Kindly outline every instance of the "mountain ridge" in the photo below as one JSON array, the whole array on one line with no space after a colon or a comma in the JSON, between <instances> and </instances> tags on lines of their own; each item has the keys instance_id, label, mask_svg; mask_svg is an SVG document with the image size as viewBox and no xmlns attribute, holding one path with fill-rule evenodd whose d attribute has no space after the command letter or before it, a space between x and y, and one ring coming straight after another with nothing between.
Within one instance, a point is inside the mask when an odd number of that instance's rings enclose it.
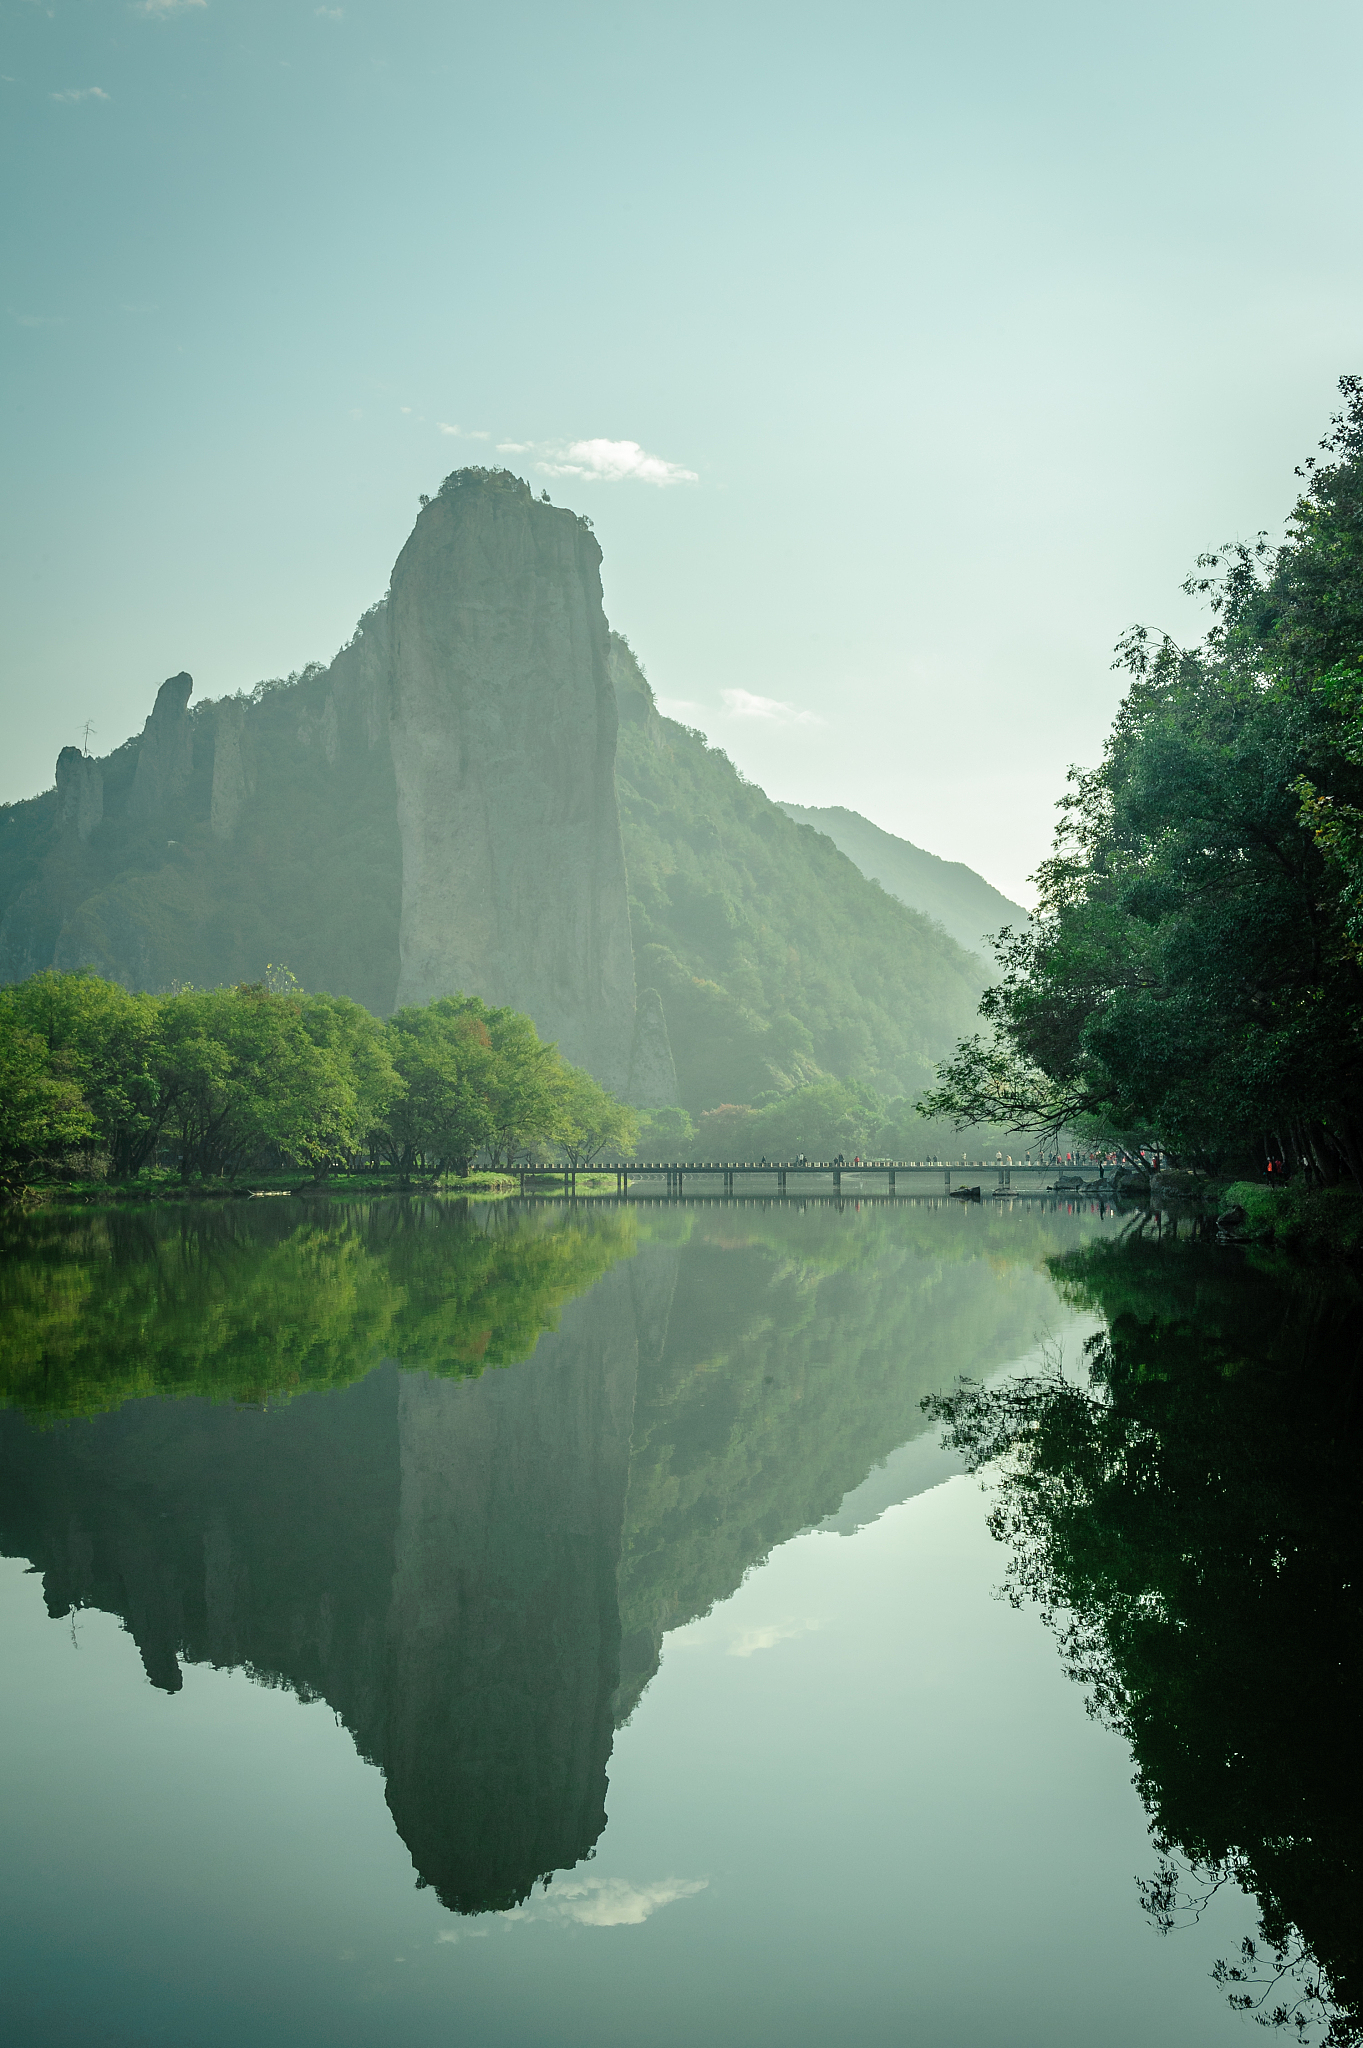
<instances>
[{"instance_id":1,"label":"mountain ridge","mask_svg":"<svg viewBox=\"0 0 1363 2048\"><path fill-rule=\"evenodd\" d=\"M966 864L947 860L885 830L863 815L842 806L804 806L778 800L785 813L827 835L869 879L876 881L900 901L939 922L957 943L987 959L991 956L987 939L1004 924L1024 924L1029 914Z\"/></svg>"}]
</instances>

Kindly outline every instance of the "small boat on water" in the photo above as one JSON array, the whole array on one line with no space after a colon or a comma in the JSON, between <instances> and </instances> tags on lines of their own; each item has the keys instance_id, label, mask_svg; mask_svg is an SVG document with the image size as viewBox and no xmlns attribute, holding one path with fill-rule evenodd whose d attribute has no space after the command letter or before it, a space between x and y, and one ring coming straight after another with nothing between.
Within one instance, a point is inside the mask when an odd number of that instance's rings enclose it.
<instances>
[{"instance_id":1,"label":"small boat on water","mask_svg":"<svg viewBox=\"0 0 1363 2048\"><path fill-rule=\"evenodd\" d=\"M981 1201L981 1187L977 1186L956 1188L949 1191L949 1199L965 1201Z\"/></svg>"}]
</instances>

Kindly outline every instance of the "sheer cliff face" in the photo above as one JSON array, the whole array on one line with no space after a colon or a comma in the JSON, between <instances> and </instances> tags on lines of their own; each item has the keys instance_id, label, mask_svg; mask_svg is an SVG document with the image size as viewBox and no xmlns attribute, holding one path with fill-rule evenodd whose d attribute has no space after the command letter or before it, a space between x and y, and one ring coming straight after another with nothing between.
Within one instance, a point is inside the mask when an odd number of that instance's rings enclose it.
<instances>
[{"instance_id":1,"label":"sheer cliff face","mask_svg":"<svg viewBox=\"0 0 1363 2048\"><path fill-rule=\"evenodd\" d=\"M388 611L391 637L391 741L402 851L399 1005L424 1002L460 990L527 1011L546 1036L610 1087L627 1088L634 1027L634 971L615 781L616 706L609 675L597 543L576 515L536 500L517 478L456 478L423 512L395 568Z\"/></svg>"}]
</instances>

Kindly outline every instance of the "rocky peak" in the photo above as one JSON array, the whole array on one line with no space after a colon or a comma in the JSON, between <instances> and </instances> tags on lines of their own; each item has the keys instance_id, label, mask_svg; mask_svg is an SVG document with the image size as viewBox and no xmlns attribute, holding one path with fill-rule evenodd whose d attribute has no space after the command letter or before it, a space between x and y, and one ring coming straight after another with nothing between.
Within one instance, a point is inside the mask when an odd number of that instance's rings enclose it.
<instances>
[{"instance_id":1,"label":"rocky peak","mask_svg":"<svg viewBox=\"0 0 1363 2048\"><path fill-rule=\"evenodd\" d=\"M64 835L73 833L82 843L102 820L104 808L102 771L98 762L75 746L67 746L59 754L56 766L56 780L59 828Z\"/></svg>"},{"instance_id":2,"label":"rocky peak","mask_svg":"<svg viewBox=\"0 0 1363 2048\"><path fill-rule=\"evenodd\" d=\"M394 569L390 602L391 740L402 848L400 1005L465 990L526 1010L566 1054L618 1089L627 1086L634 1033L634 973L614 773L617 718L600 581L600 549L585 521L534 496L525 481L502 471L456 471L422 510Z\"/></svg>"},{"instance_id":3,"label":"rocky peak","mask_svg":"<svg viewBox=\"0 0 1363 2048\"><path fill-rule=\"evenodd\" d=\"M192 727L186 709L193 686L192 677L183 671L162 683L142 734L129 805L129 816L145 820L157 816L165 806L183 796L187 787L193 763Z\"/></svg>"}]
</instances>

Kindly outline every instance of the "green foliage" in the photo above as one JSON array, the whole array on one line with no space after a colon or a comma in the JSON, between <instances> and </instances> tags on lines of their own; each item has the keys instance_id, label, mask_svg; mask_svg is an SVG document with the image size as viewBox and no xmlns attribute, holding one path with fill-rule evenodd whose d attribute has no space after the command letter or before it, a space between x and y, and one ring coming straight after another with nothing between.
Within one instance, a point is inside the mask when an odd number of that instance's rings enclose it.
<instances>
[{"instance_id":1,"label":"green foliage","mask_svg":"<svg viewBox=\"0 0 1363 2048\"><path fill-rule=\"evenodd\" d=\"M1363 1194L1350 1186L1319 1188L1299 1179L1277 1186L1237 1181L1225 1190L1224 1207L1243 1207L1247 1220L1247 1235L1269 1239L1285 1247L1345 1259L1363 1257Z\"/></svg>"},{"instance_id":2,"label":"green foliage","mask_svg":"<svg viewBox=\"0 0 1363 2048\"><path fill-rule=\"evenodd\" d=\"M1354 928L1353 814L1363 803L1357 675L1363 656L1363 383L1343 380L1346 407L1324 444L1329 460L1311 473L1282 547L1238 546L1202 558L1188 589L1210 595L1214 622L1202 646L1187 652L1136 628L1118 650L1132 678L1098 770L1073 775L1052 857L1039 872L1040 906L1027 931L1002 937L1002 978L980 1005L994 1033L962 1044L922 1106L964 1124L986 1116L1020 1130L1050 1131L1077 1120L1210 1168L1277 1155L1329 1183L1345 1171L1363 1181L1363 977Z\"/></svg>"},{"instance_id":3,"label":"green foliage","mask_svg":"<svg viewBox=\"0 0 1363 2048\"><path fill-rule=\"evenodd\" d=\"M159 1002L158 1065L171 1106L167 1121L179 1153L182 1174L225 1175L269 1151L315 1168L338 1163L357 1147L364 1133L361 1095L352 1078L345 1039L337 1030L310 1034L303 1019L307 999L273 996L259 984L229 990L185 991Z\"/></svg>"},{"instance_id":4,"label":"green foliage","mask_svg":"<svg viewBox=\"0 0 1363 2048\"><path fill-rule=\"evenodd\" d=\"M700 735L660 715L631 653L617 637L612 644L612 670L621 707L617 775L640 982L661 992L684 1105L694 1115L723 1103L745 1103L831 1076L865 1084L887 1095L921 1087L939 1050L965 1025L980 991L980 965L928 919L907 908L865 877L824 835L790 818Z\"/></svg>"},{"instance_id":5,"label":"green foliage","mask_svg":"<svg viewBox=\"0 0 1363 2048\"><path fill-rule=\"evenodd\" d=\"M89 1117L85 1130L107 1155L116 1177L137 1172L149 1159L161 1135L170 1103L153 1055L157 1026L156 1002L91 975L60 975L49 972L0 990L0 1041L8 1041L15 1032L31 1032L42 1040L51 1059L78 1088ZM55 1115L49 1128L33 1140L36 1157L76 1141Z\"/></svg>"},{"instance_id":6,"label":"green foliage","mask_svg":"<svg viewBox=\"0 0 1363 2048\"><path fill-rule=\"evenodd\" d=\"M790 1160L802 1152L812 1158L831 1159L840 1153L869 1155L873 1139L883 1119L884 1106L878 1095L866 1086L825 1079L753 1106L722 1105L698 1118L696 1157Z\"/></svg>"},{"instance_id":7,"label":"green foliage","mask_svg":"<svg viewBox=\"0 0 1363 2048\"><path fill-rule=\"evenodd\" d=\"M1054 1266L1071 1299L1104 1313L1110 1334L1091 1345L1086 1374L1054 1373L989 1389L973 1384L931 1404L971 1468L996 1467L992 1533L1011 1547L1008 1588L1016 1602L1035 1601L1057 1632L1068 1671L1088 1688L1095 1711L1129 1741L1161 1861L1143 1896L1154 1917L1166 1927L1227 1879L1258 1897L1261 1936L1217 1974L1235 2003L1283 2025L1312 2022L1336 2048L1363 2039L1363 1983L1357 1843L1363 1800L1356 1736L1363 1574L1356 1496L1359 1287L1302 1270L1276 1273L1191 1241L1098 1242Z\"/></svg>"},{"instance_id":8,"label":"green foliage","mask_svg":"<svg viewBox=\"0 0 1363 2048\"><path fill-rule=\"evenodd\" d=\"M562 1089L553 1130L556 1142L568 1162L576 1168L586 1166L606 1152L618 1157L632 1155L638 1136L638 1113L615 1099L583 1069L568 1069Z\"/></svg>"},{"instance_id":9,"label":"green foliage","mask_svg":"<svg viewBox=\"0 0 1363 2048\"><path fill-rule=\"evenodd\" d=\"M493 1133L492 1085L494 1061L487 1025L477 1008L456 999L444 999L424 1009L400 1009L389 1022L388 1045L401 1085L373 1136L374 1150L407 1177L413 1172L436 1173L453 1168L466 1175L470 1156L490 1140Z\"/></svg>"},{"instance_id":10,"label":"green foliage","mask_svg":"<svg viewBox=\"0 0 1363 2048\"><path fill-rule=\"evenodd\" d=\"M691 1150L696 1136L696 1125L689 1113L680 1107L669 1107L639 1114L636 1139L637 1152L640 1159L669 1161L692 1156Z\"/></svg>"},{"instance_id":11,"label":"green foliage","mask_svg":"<svg viewBox=\"0 0 1363 2048\"><path fill-rule=\"evenodd\" d=\"M559 1126L570 1070L553 1045L542 1043L530 1018L509 1008L485 1012L491 1047L495 1056L494 1079L491 1097L492 1130L491 1149L494 1160L509 1164L520 1150L555 1137Z\"/></svg>"},{"instance_id":12,"label":"green foliage","mask_svg":"<svg viewBox=\"0 0 1363 2048\"><path fill-rule=\"evenodd\" d=\"M0 1183L16 1177L55 1144L65 1147L79 1143L92 1134L95 1126L77 1082L41 1038L30 1031L6 1023L0 1034Z\"/></svg>"},{"instance_id":13,"label":"green foliage","mask_svg":"<svg viewBox=\"0 0 1363 2048\"><path fill-rule=\"evenodd\" d=\"M135 1398L193 1395L254 1403L351 1383L390 1356L444 1376L469 1377L527 1356L543 1330L556 1327L561 1308L634 1248L634 1219L614 1213L498 1220L459 1204L341 1204L320 1200L198 1205L192 1212L108 1210L76 1218L45 1212L7 1219L0 1237L0 1402L44 1419L98 1413Z\"/></svg>"},{"instance_id":14,"label":"green foliage","mask_svg":"<svg viewBox=\"0 0 1363 2048\"><path fill-rule=\"evenodd\" d=\"M633 1143L636 1115L540 1039L528 1017L460 995L401 1012L385 1024L347 998L304 993L288 970L271 969L275 984L138 996L90 974L41 973L0 993L0 1071L10 1076L0 1117L0 1165L62 1163L72 1147L88 1139L116 1178L136 1173L155 1157L173 1154L183 1179L231 1177L251 1166L298 1164L321 1174L381 1159L407 1180L412 1174L467 1173L473 1155L487 1150L508 1161L524 1146L557 1145L578 1164Z\"/></svg>"}]
</instances>

